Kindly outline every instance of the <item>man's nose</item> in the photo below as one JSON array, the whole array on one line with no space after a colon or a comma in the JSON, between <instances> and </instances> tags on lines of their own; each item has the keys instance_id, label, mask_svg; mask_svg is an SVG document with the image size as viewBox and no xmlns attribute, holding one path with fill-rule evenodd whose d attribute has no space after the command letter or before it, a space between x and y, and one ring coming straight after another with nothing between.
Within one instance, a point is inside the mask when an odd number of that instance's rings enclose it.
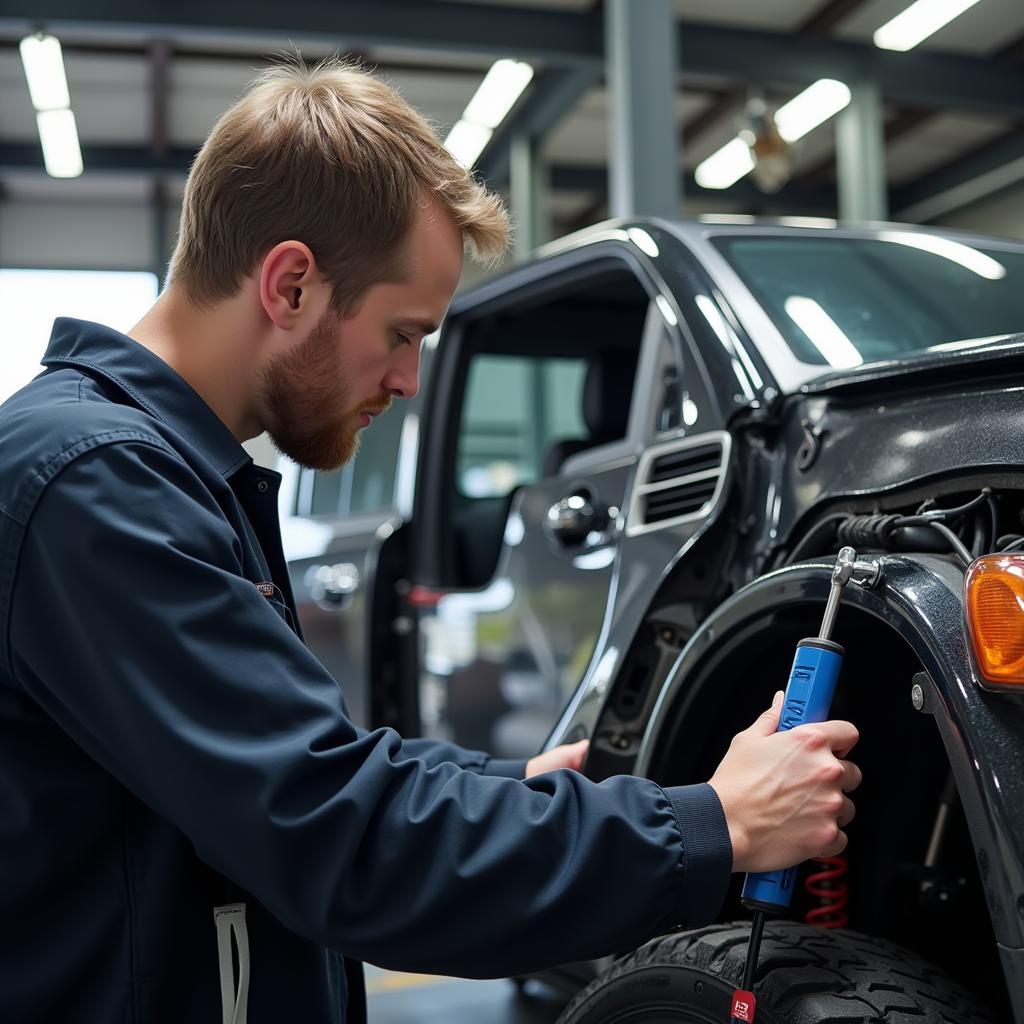
<instances>
[{"instance_id":1,"label":"man's nose","mask_svg":"<svg viewBox=\"0 0 1024 1024\"><path fill-rule=\"evenodd\" d=\"M411 399L419 392L420 346L411 346L407 349L401 350L399 356L389 370L383 381L383 385L393 397Z\"/></svg>"}]
</instances>

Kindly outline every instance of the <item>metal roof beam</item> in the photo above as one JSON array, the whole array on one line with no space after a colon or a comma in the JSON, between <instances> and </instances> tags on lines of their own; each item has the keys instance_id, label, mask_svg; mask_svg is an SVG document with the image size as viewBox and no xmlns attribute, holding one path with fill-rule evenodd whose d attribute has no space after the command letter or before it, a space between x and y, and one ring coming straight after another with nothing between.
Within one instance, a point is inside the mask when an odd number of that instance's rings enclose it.
<instances>
[{"instance_id":1,"label":"metal roof beam","mask_svg":"<svg viewBox=\"0 0 1024 1024\"><path fill-rule=\"evenodd\" d=\"M113 0L87 5L78 0L0 0L0 33L23 32L42 23L52 31L103 27L151 32L156 25L182 37L237 33L242 26L247 33L303 40L327 40L341 48L387 47L517 57L559 65L603 64L602 13L446 2L427 5L409 0L348 0L343 4L298 0L283 5L272 0L180 0L171 8L162 0ZM680 67L684 73L723 75L740 82L801 87L821 77L836 77L849 81L874 80L887 100L955 110L983 110L1018 115L1024 108L1019 65L1008 56L978 57L918 50L902 53L887 52L867 43L683 22L678 25Z\"/></svg>"},{"instance_id":2,"label":"metal roof beam","mask_svg":"<svg viewBox=\"0 0 1024 1024\"><path fill-rule=\"evenodd\" d=\"M918 223L927 223L1024 184L1024 133L1017 129L934 171L912 184L893 190L892 205L895 218Z\"/></svg>"},{"instance_id":3,"label":"metal roof beam","mask_svg":"<svg viewBox=\"0 0 1024 1024\"><path fill-rule=\"evenodd\" d=\"M80 28L106 27L150 32L158 26L182 37L209 35L213 33L267 35L296 40L328 38L341 48L393 47L484 54L546 60L562 64L602 62L602 21L600 15L529 8L497 6L484 7L473 3L424 3L413 0L348 0L344 3L328 3L321 0L291 0L285 5L272 0L179 0L171 6L163 0L108 0L102 3L84 4L79 0L1 0L0 5L0 29L8 30L10 20L19 20L23 30L43 24L53 33Z\"/></svg>"},{"instance_id":4,"label":"metal roof beam","mask_svg":"<svg viewBox=\"0 0 1024 1024\"><path fill-rule=\"evenodd\" d=\"M185 176L197 151L186 147L168 147L162 156L156 157L148 146L111 146L81 145L85 175L102 174L140 175L146 177L157 177L163 175L174 175ZM37 171L41 174L45 173L41 150L38 143L0 142L0 172L11 171Z\"/></svg>"},{"instance_id":5,"label":"metal roof beam","mask_svg":"<svg viewBox=\"0 0 1024 1024\"><path fill-rule=\"evenodd\" d=\"M975 57L927 51L889 52L866 43L703 25L680 25L680 65L686 72L725 75L736 80L754 82L766 86L781 84L803 87L820 78L837 78L848 82L866 80L876 82L885 99L946 109L983 110L1015 115L1024 111L1024 93L1020 86L1020 67L1009 58Z\"/></svg>"},{"instance_id":6,"label":"metal roof beam","mask_svg":"<svg viewBox=\"0 0 1024 1024\"><path fill-rule=\"evenodd\" d=\"M156 178L166 175L185 177L196 152L189 147L170 147L162 157L155 157L149 147L83 145L84 175L138 175ZM792 204L794 209L835 212L835 189L830 187L804 188L790 186L778 193L769 195L761 192L749 181L742 181L728 190L708 191L697 186L691 173L683 178L684 187L691 195L720 196L724 199L739 199L754 205L777 207ZM577 166L556 166L551 169L550 186L553 190L578 191L601 195L607 193L607 171L601 167ZM38 143L0 142L0 173L12 171L46 173Z\"/></svg>"},{"instance_id":7,"label":"metal roof beam","mask_svg":"<svg viewBox=\"0 0 1024 1024\"><path fill-rule=\"evenodd\" d=\"M865 4L868 0L825 0L827 1L814 11L797 27L796 31L801 34L824 36L830 34L832 29Z\"/></svg>"},{"instance_id":8,"label":"metal roof beam","mask_svg":"<svg viewBox=\"0 0 1024 1024\"><path fill-rule=\"evenodd\" d=\"M738 201L752 207L790 208L795 211L819 213L834 217L836 209L836 190L828 186L809 189L787 186L778 192L769 194L761 191L749 180L742 179L728 189L708 190L697 185L692 174L681 175L683 193L695 197L716 197L728 202ZM607 173L600 167L557 165L551 168L550 181L553 190L585 192L597 195L607 194Z\"/></svg>"}]
</instances>

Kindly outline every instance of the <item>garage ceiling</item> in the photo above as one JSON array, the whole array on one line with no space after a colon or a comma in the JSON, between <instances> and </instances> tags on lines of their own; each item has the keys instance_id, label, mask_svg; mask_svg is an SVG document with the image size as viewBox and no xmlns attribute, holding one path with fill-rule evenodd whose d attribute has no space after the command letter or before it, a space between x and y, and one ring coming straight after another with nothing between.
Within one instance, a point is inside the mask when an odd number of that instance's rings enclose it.
<instances>
[{"instance_id":1,"label":"garage ceiling","mask_svg":"<svg viewBox=\"0 0 1024 1024\"><path fill-rule=\"evenodd\" d=\"M283 5L264 0L180 0L173 9L174 25L166 25L169 8L158 0L109 0L86 15L79 0L1 1L0 6L0 186L9 199L145 198L156 183L166 196L180 192L187 162L216 119L274 53L298 47L311 58L341 49L364 58L443 129L457 120L492 60L499 54L531 59L538 75L512 115L515 124L545 136L542 150L552 169L552 208L558 233L603 216L608 120L601 56L602 17L600 0L355 0L343 3L302 0ZM909 54L893 54L872 47L872 32L906 6L909 0L678 0L681 60L678 105L685 172L732 137L749 89L763 87L770 102L781 103L817 76L867 73L882 80L886 103L888 172L894 211L928 199L934 190L986 172L994 160L1024 157L1024 4L1017 0L983 0ZM44 177L32 108L16 46L21 35L42 26L60 36L87 172L81 180L57 181ZM834 127L827 123L805 139L797 152L793 181L778 197L764 197L745 182L724 193L703 193L689 181L684 192L691 210L821 212L834 202ZM507 175L507 132L499 132L478 165L499 188Z\"/></svg>"}]
</instances>

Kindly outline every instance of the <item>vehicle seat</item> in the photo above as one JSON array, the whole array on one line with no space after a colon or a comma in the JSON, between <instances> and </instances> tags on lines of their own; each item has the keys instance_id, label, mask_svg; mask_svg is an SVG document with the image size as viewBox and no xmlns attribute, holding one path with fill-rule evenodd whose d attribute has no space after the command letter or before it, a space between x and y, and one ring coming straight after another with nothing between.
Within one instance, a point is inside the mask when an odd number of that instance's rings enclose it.
<instances>
[{"instance_id":1,"label":"vehicle seat","mask_svg":"<svg viewBox=\"0 0 1024 1024\"><path fill-rule=\"evenodd\" d=\"M586 438L564 439L557 440L548 447L542 463L542 473L545 478L557 475L563 463L571 456L593 447L623 438L626 433L638 354L635 349L617 349L600 352L589 364L583 388L583 418L589 434Z\"/></svg>"}]
</instances>

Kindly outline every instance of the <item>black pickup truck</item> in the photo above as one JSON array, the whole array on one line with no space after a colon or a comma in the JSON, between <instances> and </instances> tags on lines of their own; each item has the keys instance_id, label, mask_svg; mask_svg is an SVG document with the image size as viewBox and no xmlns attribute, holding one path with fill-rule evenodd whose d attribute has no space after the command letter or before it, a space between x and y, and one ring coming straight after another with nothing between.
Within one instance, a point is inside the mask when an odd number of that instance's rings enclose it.
<instances>
[{"instance_id":1,"label":"black pickup truck","mask_svg":"<svg viewBox=\"0 0 1024 1024\"><path fill-rule=\"evenodd\" d=\"M364 452L339 474L318 475L291 469L282 496L293 577L308 639L344 688L356 717L517 757L587 735L592 778L633 771L673 785L708 779L728 743L785 683L797 640L817 633L840 546L880 563L881 583L847 588L834 636L848 652L832 712L858 724L864 778L846 857L806 867L788 920L768 924L757 981L758 1017L771 1023L1024 1021L1024 335L1024 246L1013 242L895 225L856 228L819 221L720 218L687 222L641 221L597 225L455 299L441 334L426 343L429 367L419 399L366 433ZM734 893L715 927L667 936L601 965L569 965L548 977L584 989L562 1015L566 1024L725 1020L741 971L749 925Z\"/></svg>"}]
</instances>

